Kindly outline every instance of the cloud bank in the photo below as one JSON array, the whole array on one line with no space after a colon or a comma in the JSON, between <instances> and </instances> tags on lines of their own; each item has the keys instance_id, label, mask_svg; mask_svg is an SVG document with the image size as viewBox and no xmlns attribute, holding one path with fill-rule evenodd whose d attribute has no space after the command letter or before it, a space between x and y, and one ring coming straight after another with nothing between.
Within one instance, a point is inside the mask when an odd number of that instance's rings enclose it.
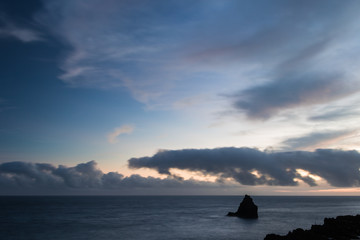
<instances>
[{"instance_id":1,"label":"cloud bank","mask_svg":"<svg viewBox=\"0 0 360 240\"><path fill-rule=\"evenodd\" d=\"M45 163L15 162L0 163L0 195L6 195L50 195L113 195L184 194L238 194L242 191L251 191L251 188L244 186L286 186L291 187L298 186L300 181L310 186L316 186L320 177L334 187L360 187L360 152L328 149L319 149L313 152L302 151L284 152L275 152L261 151L251 148L218 148L214 149L192 149L160 151L152 157L134 158L129 160L129 168L149 168L157 170L161 174L167 174L167 178L144 177L135 174L127 177L117 172L105 173L98 169L95 161L79 164L73 167L67 167L62 165L56 166ZM200 172L206 175L212 175L218 178L216 182L210 182L191 179L185 180L172 174L172 169L177 169Z\"/></svg>"},{"instance_id":2,"label":"cloud bank","mask_svg":"<svg viewBox=\"0 0 360 240\"><path fill-rule=\"evenodd\" d=\"M303 175L299 173L298 168L308 172L312 175L321 177L331 185L337 187L345 187L360 186L360 154L356 151L348 151L329 149L318 149L313 152L304 151L282 152L272 152L262 151L251 148L235 148L230 148L200 149L166 150L160 151L151 157L133 158L128 161L129 168L149 168L157 170L159 173L171 175L171 168L193 171L199 171L205 174L214 175L222 179L230 178L244 185L297 186L299 179L311 186L316 186L317 184L314 178L309 175Z\"/></svg>"},{"instance_id":3,"label":"cloud bank","mask_svg":"<svg viewBox=\"0 0 360 240\"><path fill-rule=\"evenodd\" d=\"M163 179L151 177L143 177L139 175L133 175L126 177L119 173L115 172L104 173L98 169L95 160L90 162L78 164L74 167L68 167L61 165L57 167L51 164L22 162L9 162L0 164L0 195L23 194L51 194L55 195L70 194L113 194L117 195L128 194L181 194L195 192L210 191L221 191L221 184L191 180L181 180L170 177Z\"/></svg>"}]
</instances>

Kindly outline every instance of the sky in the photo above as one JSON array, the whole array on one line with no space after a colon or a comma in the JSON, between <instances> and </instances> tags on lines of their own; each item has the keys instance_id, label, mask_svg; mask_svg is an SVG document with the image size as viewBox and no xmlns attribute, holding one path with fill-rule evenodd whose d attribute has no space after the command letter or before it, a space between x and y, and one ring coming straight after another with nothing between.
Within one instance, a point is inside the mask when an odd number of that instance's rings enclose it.
<instances>
[{"instance_id":1,"label":"sky","mask_svg":"<svg viewBox=\"0 0 360 240\"><path fill-rule=\"evenodd\" d=\"M360 2L356 0L299 1L293 0L222 0L159 0L155 1L137 0L2 0L0 7L0 195L98 195L241 195L246 193L256 195L360 195L360 139L358 122L360 118L360 18Z\"/></svg>"}]
</instances>

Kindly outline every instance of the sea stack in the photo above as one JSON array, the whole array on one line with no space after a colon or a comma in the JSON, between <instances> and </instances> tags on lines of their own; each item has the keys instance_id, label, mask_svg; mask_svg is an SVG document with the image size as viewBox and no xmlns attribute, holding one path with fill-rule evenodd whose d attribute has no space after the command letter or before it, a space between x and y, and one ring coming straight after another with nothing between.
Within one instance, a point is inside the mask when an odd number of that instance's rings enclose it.
<instances>
[{"instance_id":1,"label":"sea stack","mask_svg":"<svg viewBox=\"0 0 360 240\"><path fill-rule=\"evenodd\" d=\"M239 217L241 218L254 219L258 218L258 208L254 203L252 199L249 195L245 195L245 196L238 209L237 212L230 212L226 215L229 216Z\"/></svg>"}]
</instances>

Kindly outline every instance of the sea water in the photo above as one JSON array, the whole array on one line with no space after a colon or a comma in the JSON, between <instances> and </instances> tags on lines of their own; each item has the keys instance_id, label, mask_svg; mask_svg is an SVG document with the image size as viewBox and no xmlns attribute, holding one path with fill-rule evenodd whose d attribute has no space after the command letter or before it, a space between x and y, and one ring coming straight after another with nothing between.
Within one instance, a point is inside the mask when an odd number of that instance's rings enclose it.
<instances>
[{"instance_id":1,"label":"sea water","mask_svg":"<svg viewBox=\"0 0 360 240\"><path fill-rule=\"evenodd\" d=\"M252 196L254 201L258 206L259 219L253 220L247 220L234 217L226 217L227 212L236 211L243 196L80 196L38 196L24 197L0 197L0 240L12 239L66 240L73 239L102 240L129 239L145 239L149 240L176 239L237 239L250 240L263 239L267 233L285 234L290 230L297 228L309 228L314 224L323 224L323 217L335 217L339 215L353 215L360 214L360 197L288 197Z\"/></svg>"}]
</instances>

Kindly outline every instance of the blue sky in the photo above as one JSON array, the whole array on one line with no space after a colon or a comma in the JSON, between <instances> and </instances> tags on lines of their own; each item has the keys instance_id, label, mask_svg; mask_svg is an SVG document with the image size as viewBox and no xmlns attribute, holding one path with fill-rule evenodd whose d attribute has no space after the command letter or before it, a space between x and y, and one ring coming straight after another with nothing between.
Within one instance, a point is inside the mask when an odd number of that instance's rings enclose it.
<instances>
[{"instance_id":1,"label":"blue sky","mask_svg":"<svg viewBox=\"0 0 360 240\"><path fill-rule=\"evenodd\" d=\"M338 1L200 1L160 1L41 0L35 1L1 1L0 6L0 82L0 181L2 189L16 189L10 194L47 193L47 186L54 190L54 181L60 190L51 194L80 190L85 193L138 194L143 193L173 194L178 193L237 194L245 192L262 194L358 194L360 182L359 167L359 102L360 24L359 17L360 3L354 0ZM75 177L77 185L68 180L68 176ZM170 187L163 189L156 186L163 184ZM58 168L68 171L64 176ZM310 157L316 164L307 163ZM214 160L209 152L218 156ZM47 168L40 164L51 164Z\"/></svg>"}]
</instances>

